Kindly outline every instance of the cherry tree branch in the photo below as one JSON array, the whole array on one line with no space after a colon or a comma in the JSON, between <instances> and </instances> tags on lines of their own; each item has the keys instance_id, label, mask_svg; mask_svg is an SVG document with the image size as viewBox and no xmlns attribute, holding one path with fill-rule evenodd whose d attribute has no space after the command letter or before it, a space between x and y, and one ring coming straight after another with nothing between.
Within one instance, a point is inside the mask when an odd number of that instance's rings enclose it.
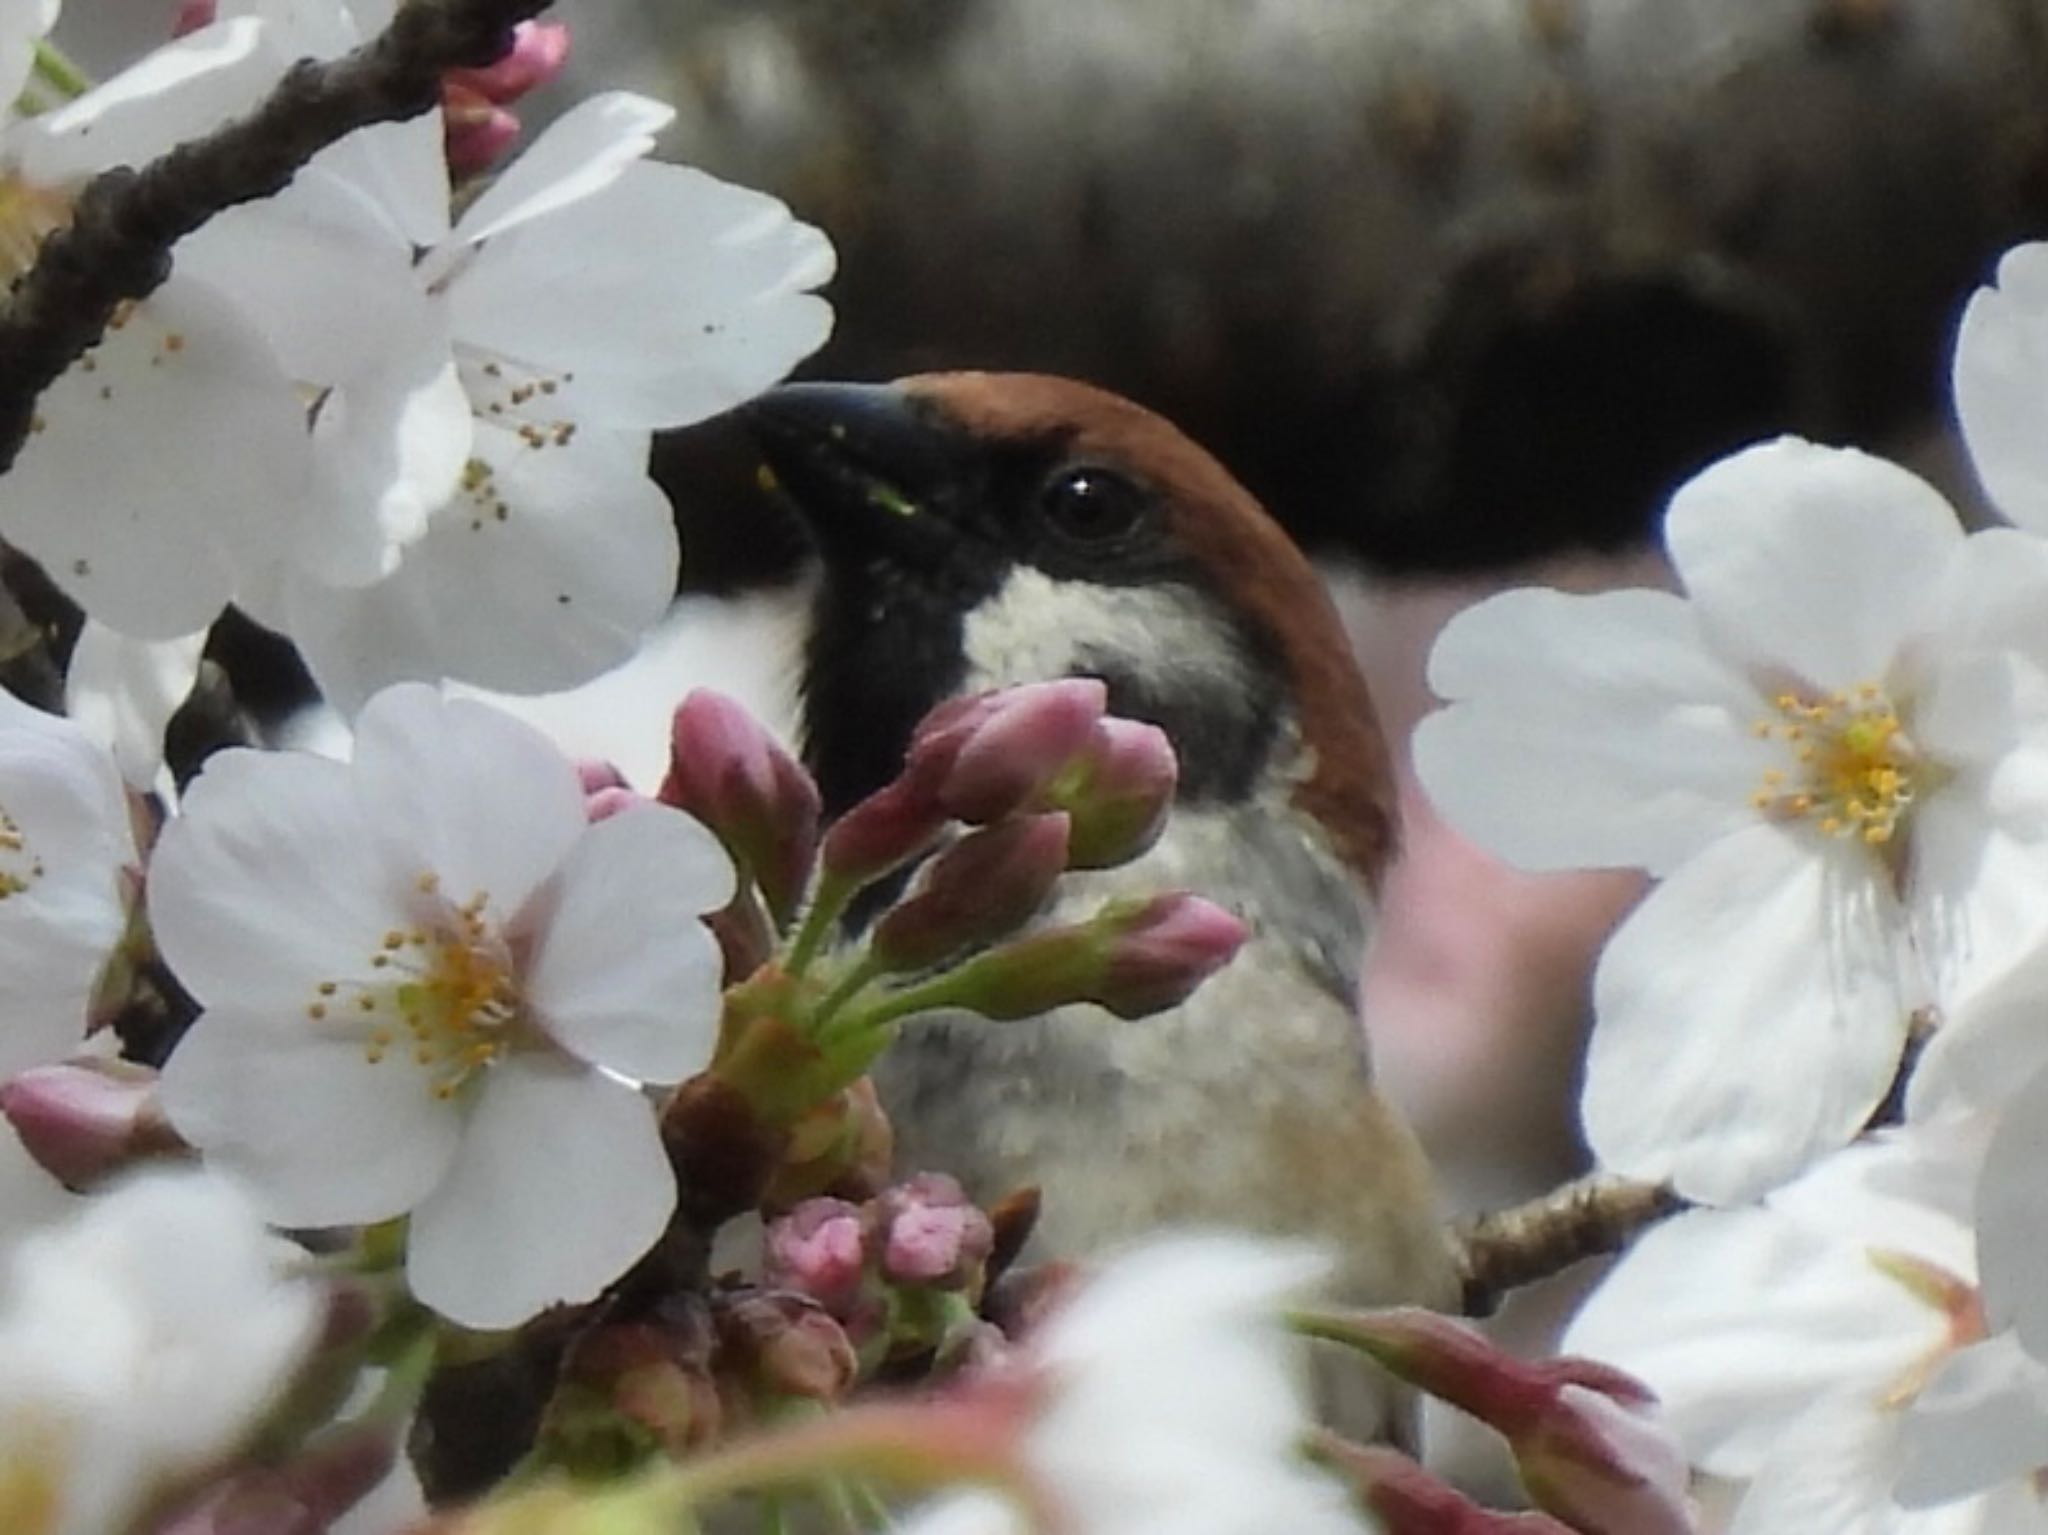
<instances>
[{"instance_id":1,"label":"cherry tree branch","mask_svg":"<svg viewBox=\"0 0 2048 1535\"><path fill-rule=\"evenodd\" d=\"M1640 1231L1690 1206L1667 1185L1595 1174L1579 1178L1526 1203L1473 1218L1460 1229L1465 1314L1489 1316L1510 1291L1561 1272L1584 1259L1619 1251Z\"/></svg>"},{"instance_id":2,"label":"cherry tree branch","mask_svg":"<svg viewBox=\"0 0 2048 1535\"><path fill-rule=\"evenodd\" d=\"M255 111L140 168L118 167L93 178L79 195L71 225L47 238L33 267L18 280L0 317L0 474L10 467L30 429L35 400L79 355L98 340L119 303L144 297L165 279L174 243L228 207L274 194L318 151L361 126L418 116L436 104L444 70L487 65L508 49L511 28L545 8L548 0L408 0L384 34L339 60L297 63Z\"/></svg>"}]
</instances>

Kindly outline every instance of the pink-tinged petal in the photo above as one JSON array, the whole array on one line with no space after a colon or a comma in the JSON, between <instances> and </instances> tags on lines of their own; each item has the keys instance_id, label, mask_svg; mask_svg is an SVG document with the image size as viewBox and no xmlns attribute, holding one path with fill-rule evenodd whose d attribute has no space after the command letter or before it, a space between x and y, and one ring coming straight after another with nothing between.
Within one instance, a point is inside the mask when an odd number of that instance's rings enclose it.
<instances>
[{"instance_id":1,"label":"pink-tinged petal","mask_svg":"<svg viewBox=\"0 0 2048 1535\"><path fill-rule=\"evenodd\" d=\"M549 1035L573 1055L639 1081L674 1083L708 1065L718 1025L722 974L719 950L699 917L730 902L735 886L732 863L708 829L681 812L647 802L616 814L586 830L539 901L544 911L524 981L525 997Z\"/></svg>"},{"instance_id":2,"label":"pink-tinged petal","mask_svg":"<svg viewBox=\"0 0 2048 1535\"><path fill-rule=\"evenodd\" d=\"M0 488L0 533L35 557L58 584L92 616L139 639L172 639L208 626L233 593L237 561L273 548L279 508L294 506L309 489L312 461L302 408L266 344L225 297L176 274L59 379L38 401L36 428ZM221 451L220 424L234 422L233 451ZM79 501L79 485L92 486L89 502Z\"/></svg>"},{"instance_id":3,"label":"pink-tinged petal","mask_svg":"<svg viewBox=\"0 0 2048 1535\"><path fill-rule=\"evenodd\" d=\"M473 701L443 699L432 687L406 683L382 692L366 706L357 723L354 769L373 832L390 864L437 877L441 894L458 905L483 892L494 920L508 921L575 845L586 825L581 787L574 766L537 730L499 711Z\"/></svg>"},{"instance_id":4,"label":"pink-tinged petal","mask_svg":"<svg viewBox=\"0 0 2048 1535\"><path fill-rule=\"evenodd\" d=\"M163 764L164 734L170 720L189 696L197 677L207 630L178 638L153 641L132 639L88 618L74 647L65 679L66 712L87 734L110 751L125 781L138 790L153 789Z\"/></svg>"},{"instance_id":5,"label":"pink-tinged petal","mask_svg":"<svg viewBox=\"0 0 2048 1535\"><path fill-rule=\"evenodd\" d=\"M1963 530L1941 494L1903 468L1860 452L1784 438L1723 458L1683 485L1672 500L1665 524L1666 545L1707 632L1724 654L1760 669L1786 669L1816 689L1831 690L1884 681L1904 638L1926 621L1945 568L1963 544Z\"/></svg>"},{"instance_id":6,"label":"pink-tinged petal","mask_svg":"<svg viewBox=\"0 0 2048 1535\"><path fill-rule=\"evenodd\" d=\"M166 826L151 862L148 889L150 920L163 956L182 983L203 1003L273 1010L284 1018L298 1016L321 979L372 978L370 959L381 951L383 935L403 921L406 871L388 867L359 804L348 766L308 755L235 750L215 754L185 794L184 812Z\"/></svg>"},{"instance_id":7,"label":"pink-tinged petal","mask_svg":"<svg viewBox=\"0 0 2048 1535\"><path fill-rule=\"evenodd\" d=\"M1533 587L1493 596L1451 620L1430 656L1429 684L1452 705L1422 721L1411 744L1418 777L1440 813L1465 836L1519 867L1534 870L1637 865L1661 874L1709 842L1755 820L1749 798L1777 757L1752 731L1765 704L1752 685L1707 649L1691 608L1670 593L1636 590L1577 596Z\"/></svg>"},{"instance_id":8,"label":"pink-tinged petal","mask_svg":"<svg viewBox=\"0 0 2048 1535\"><path fill-rule=\"evenodd\" d=\"M413 1216L407 1273L414 1295L457 1323L482 1329L514 1326L553 1304L588 1301L646 1252L661 1233L675 1204L674 1175L661 1148L653 1107L635 1088L563 1058L517 1055L494 1067L476 1098L457 1158L444 1183Z\"/></svg>"},{"instance_id":9,"label":"pink-tinged petal","mask_svg":"<svg viewBox=\"0 0 2048 1535\"><path fill-rule=\"evenodd\" d=\"M117 165L140 166L185 141L196 138L256 105L282 75L285 64L262 46L261 30L251 18L241 18L193 33L153 50L132 66L49 113L9 125L9 144L30 183L61 186Z\"/></svg>"},{"instance_id":10,"label":"pink-tinged petal","mask_svg":"<svg viewBox=\"0 0 2048 1535\"><path fill-rule=\"evenodd\" d=\"M1925 1508L1991 1489L2004 1482L2028 1478L2048 1457L2048 1370L2008 1332L1951 1353L1914 1400L1901 1428L1902 1465L1894 1488L1899 1501L1910 1508Z\"/></svg>"},{"instance_id":11,"label":"pink-tinged petal","mask_svg":"<svg viewBox=\"0 0 2048 1535\"><path fill-rule=\"evenodd\" d=\"M609 92L587 99L556 119L502 175L465 211L452 237L460 244L477 244L581 201L610 185L628 165L651 151L656 133L674 119L673 108L628 92Z\"/></svg>"},{"instance_id":12,"label":"pink-tinged petal","mask_svg":"<svg viewBox=\"0 0 2048 1535\"><path fill-rule=\"evenodd\" d=\"M454 329L467 343L575 377L562 382L553 404L567 414L622 427L681 425L724 411L775 383L827 338L832 314L825 301L804 292L829 280L835 265L830 242L776 199L687 168L644 161L627 167L615 184L578 207L574 217L534 223L486 247L449 290ZM651 265L632 254L652 248L664 251L664 261Z\"/></svg>"},{"instance_id":13,"label":"pink-tinged petal","mask_svg":"<svg viewBox=\"0 0 2048 1535\"><path fill-rule=\"evenodd\" d=\"M311 1022L303 1011L256 1013L238 999L231 1008L208 1009L180 1042L162 1072L161 1103L174 1128L215 1166L245 1182L272 1223L305 1227L355 1224L391 1218L415 1207L447 1174L462 1127L459 1108L434 1096L431 1074L417 1069L401 1049L372 1063L360 1030Z\"/></svg>"},{"instance_id":14,"label":"pink-tinged petal","mask_svg":"<svg viewBox=\"0 0 2048 1535\"><path fill-rule=\"evenodd\" d=\"M1996 287L1980 288L1966 307L1958 336L1952 376L1957 413L1972 462L1988 496L2007 517L2037 533L2048 533L2048 449L2040 430L2040 402L2048 396L2048 244L2025 244L2006 253L1999 265Z\"/></svg>"},{"instance_id":15,"label":"pink-tinged petal","mask_svg":"<svg viewBox=\"0 0 2048 1535\"><path fill-rule=\"evenodd\" d=\"M341 591L301 582L289 591L287 625L329 699L346 708L369 691L397 680L452 677L477 686L524 694L573 687L628 659L672 598L677 560L672 512L645 472L646 435L582 430L567 444L531 449L510 432L479 425L474 452L492 472L441 510L391 578L372 587Z\"/></svg>"},{"instance_id":16,"label":"pink-tinged petal","mask_svg":"<svg viewBox=\"0 0 2048 1535\"><path fill-rule=\"evenodd\" d=\"M1709 1203L1741 1202L1785 1181L1820 1155L1848 1144L1881 1100L1897 1071L1912 1006L1899 975L1898 944L1904 923L1874 861L1848 846L1815 847L1801 831L1760 825L1723 839L1683 864L1622 924L1602 955L1595 977L1595 1016L1582 1109L1590 1144L1603 1165L1630 1176L1670 1180L1685 1196Z\"/></svg>"}]
</instances>

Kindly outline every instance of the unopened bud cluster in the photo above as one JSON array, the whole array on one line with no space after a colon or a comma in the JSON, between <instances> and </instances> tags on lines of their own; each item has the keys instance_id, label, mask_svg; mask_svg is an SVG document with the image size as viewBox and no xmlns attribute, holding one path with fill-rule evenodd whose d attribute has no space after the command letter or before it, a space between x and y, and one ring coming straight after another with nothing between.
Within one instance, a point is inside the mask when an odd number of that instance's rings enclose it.
<instances>
[{"instance_id":1,"label":"unopened bud cluster","mask_svg":"<svg viewBox=\"0 0 2048 1535\"><path fill-rule=\"evenodd\" d=\"M658 796L710 825L744 872L741 895L716 921L737 995L717 1069L776 1119L827 1097L863 1072L903 1018L943 1006L1009 1020L1084 1001L1129 1019L1174 1006L1235 953L1246 932L1237 918L1195 895L1179 893L1110 901L1082 921L1036 926L1068 871L1109 868L1138 858L1158 840L1170 809L1178 772L1170 742L1157 727L1108 716L1104 684L1077 678L1013 688L944 703L915 729L898 776L824 826L818 789L794 757L733 703L707 691L691 694L675 715L672 766ZM858 945L833 944L856 896L914 866L901 894L869 924ZM770 1022L786 1036L772 1052L739 1037ZM750 1062L772 1060L778 1081L749 1088ZM808 1075L791 1061L806 1048L813 1054Z\"/></svg>"}]
</instances>

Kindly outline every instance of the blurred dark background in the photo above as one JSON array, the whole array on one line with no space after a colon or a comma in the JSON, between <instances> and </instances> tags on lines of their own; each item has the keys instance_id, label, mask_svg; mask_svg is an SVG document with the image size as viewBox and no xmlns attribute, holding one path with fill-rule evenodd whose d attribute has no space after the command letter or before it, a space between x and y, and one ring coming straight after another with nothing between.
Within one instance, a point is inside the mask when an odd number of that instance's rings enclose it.
<instances>
[{"instance_id":1,"label":"blurred dark background","mask_svg":"<svg viewBox=\"0 0 2048 1535\"><path fill-rule=\"evenodd\" d=\"M682 108L666 152L780 194L839 243L838 333L807 373L878 378L932 367L1021 367L1076 373L1165 411L1218 451L1304 541L1382 572L1475 572L1569 549L1614 550L1641 539L1665 493L1690 470L1738 443L1783 430L1896 451L1943 420L1948 337L1961 302L2004 246L2048 229L2048 0L803 0L712 0L686 6L602 7L580 37L575 89L632 80ZM694 579L716 586L778 557L780 534L721 516L690 528ZM699 434L664 449L672 481L706 484L714 447Z\"/></svg>"}]
</instances>

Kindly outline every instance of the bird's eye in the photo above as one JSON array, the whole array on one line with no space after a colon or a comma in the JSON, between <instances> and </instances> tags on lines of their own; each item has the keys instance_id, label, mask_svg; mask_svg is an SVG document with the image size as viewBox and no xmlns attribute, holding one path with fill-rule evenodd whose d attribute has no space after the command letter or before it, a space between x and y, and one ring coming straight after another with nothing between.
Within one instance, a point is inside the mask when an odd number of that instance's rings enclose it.
<instances>
[{"instance_id":1,"label":"bird's eye","mask_svg":"<svg viewBox=\"0 0 2048 1535\"><path fill-rule=\"evenodd\" d=\"M1135 530L1145 515L1148 503L1145 493L1131 481L1111 471L1093 467L1077 467L1061 471L1047 483L1040 498L1044 515L1057 531L1075 540L1098 543L1117 539Z\"/></svg>"}]
</instances>

